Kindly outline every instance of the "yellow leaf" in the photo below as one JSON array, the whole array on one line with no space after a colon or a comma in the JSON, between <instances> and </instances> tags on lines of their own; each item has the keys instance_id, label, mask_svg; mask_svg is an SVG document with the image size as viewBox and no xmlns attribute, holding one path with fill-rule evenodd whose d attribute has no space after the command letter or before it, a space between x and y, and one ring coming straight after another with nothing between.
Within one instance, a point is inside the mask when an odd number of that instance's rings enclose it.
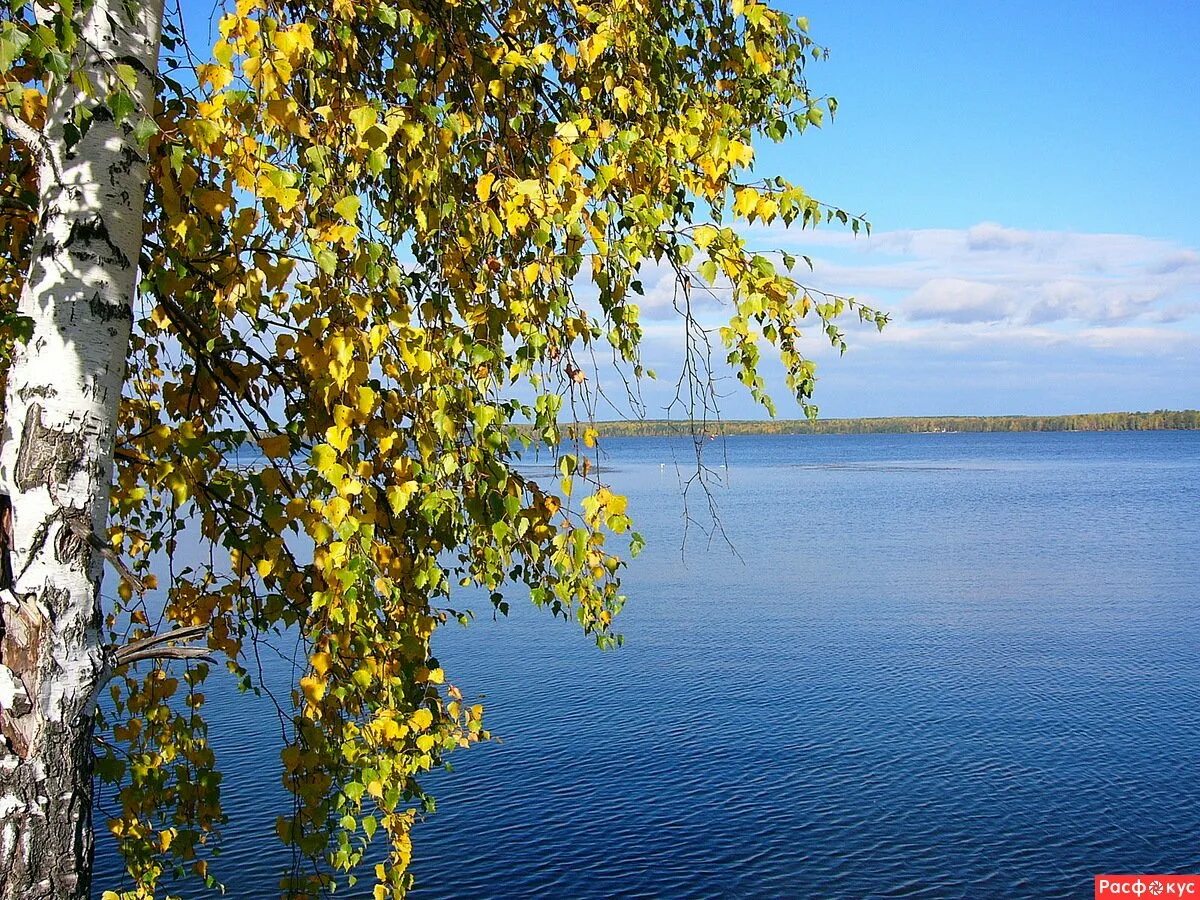
<instances>
[{"instance_id":1,"label":"yellow leaf","mask_svg":"<svg viewBox=\"0 0 1200 900\"><path fill-rule=\"evenodd\" d=\"M753 149L749 144L736 140L732 140L729 144L726 154L726 158L730 163L742 166L748 166L753 159L754 155Z\"/></svg>"},{"instance_id":2,"label":"yellow leaf","mask_svg":"<svg viewBox=\"0 0 1200 900\"><path fill-rule=\"evenodd\" d=\"M214 92L221 91L233 80L233 74L231 70L221 65L203 64L197 68L197 74L201 85L209 84Z\"/></svg>"},{"instance_id":3,"label":"yellow leaf","mask_svg":"<svg viewBox=\"0 0 1200 900\"><path fill-rule=\"evenodd\" d=\"M404 737L408 732L408 728L398 723L393 718L384 718L379 720L378 727L379 732L385 740L393 740Z\"/></svg>"},{"instance_id":4,"label":"yellow leaf","mask_svg":"<svg viewBox=\"0 0 1200 900\"><path fill-rule=\"evenodd\" d=\"M316 652L310 657L310 661L313 668L317 675L323 678L330 668L331 662L331 657L329 653L323 652Z\"/></svg>"},{"instance_id":5,"label":"yellow leaf","mask_svg":"<svg viewBox=\"0 0 1200 900\"><path fill-rule=\"evenodd\" d=\"M336 464L337 458L337 453L334 448L326 444L319 444L312 449L311 454L311 461L313 466L319 474L323 474L331 467Z\"/></svg>"},{"instance_id":6,"label":"yellow leaf","mask_svg":"<svg viewBox=\"0 0 1200 900\"><path fill-rule=\"evenodd\" d=\"M378 114L374 107L368 105L364 105L356 108L350 112L349 117L357 132L360 137L364 135L378 120Z\"/></svg>"},{"instance_id":7,"label":"yellow leaf","mask_svg":"<svg viewBox=\"0 0 1200 900\"><path fill-rule=\"evenodd\" d=\"M345 384L353 371L354 346L340 334L336 334L329 339L327 348L330 356L329 370L331 375L339 385Z\"/></svg>"},{"instance_id":8,"label":"yellow leaf","mask_svg":"<svg viewBox=\"0 0 1200 900\"><path fill-rule=\"evenodd\" d=\"M491 173L486 173L479 178L476 187L476 194L480 202L486 203L492 195L492 187L495 180L495 175Z\"/></svg>"},{"instance_id":9,"label":"yellow leaf","mask_svg":"<svg viewBox=\"0 0 1200 900\"><path fill-rule=\"evenodd\" d=\"M418 487L418 483L414 481L408 481L400 485L389 486L386 492L388 503L393 512L398 514L406 508Z\"/></svg>"},{"instance_id":10,"label":"yellow leaf","mask_svg":"<svg viewBox=\"0 0 1200 900\"><path fill-rule=\"evenodd\" d=\"M175 503L180 506L186 502L190 493L188 484L182 475L177 472L173 472L165 478L166 484L173 496Z\"/></svg>"},{"instance_id":11,"label":"yellow leaf","mask_svg":"<svg viewBox=\"0 0 1200 900\"><path fill-rule=\"evenodd\" d=\"M351 430L344 426L336 425L326 429L326 437L328 444L340 451L344 451L348 448L351 437Z\"/></svg>"},{"instance_id":12,"label":"yellow leaf","mask_svg":"<svg viewBox=\"0 0 1200 900\"><path fill-rule=\"evenodd\" d=\"M191 198L196 207L212 218L220 218L224 211L229 207L231 200L229 195L219 191L206 189L196 192Z\"/></svg>"},{"instance_id":13,"label":"yellow leaf","mask_svg":"<svg viewBox=\"0 0 1200 900\"><path fill-rule=\"evenodd\" d=\"M258 444L264 455L270 458L284 458L290 456L291 448L291 441L289 435L283 434L259 438Z\"/></svg>"},{"instance_id":14,"label":"yellow leaf","mask_svg":"<svg viewBox=\"0 0 1200 900\"><path fill-rule=\"evenodd\" d=\"M759 201L758 193L753 188L743 188L736 193L734 209L737 214L743 216L747 216L755 210Z\"/></svg>"},{"instance_id":15,"label":"yellow leaf","mask_svg":"<svg viewBox=\"0 0 1200 900\"><path fill-rule=\"evenodd\" d=\"M289 57L295 57L313 49L312 28L306 23L300 23L290 27L278 29L275 34L274 39L276 48Z\"/></svg>"},{"instance_id":16,"label":"yellow leaf","mask_svg":"<svg viewBox=\"0 0 1200 900\"><path fill-rule=\"evenodd\" d=\"M326 518L335 529L344 519L350 509L350 503L341 496L332 498L325 506L324 513Z\"/></svg>"},{"instance_id":17,"label":"yellow leaf","mask_svg":"<svg viewBox=\"0 0 1200 900\"><path fill-rule=\"evenodd\" d=\"M304 695L308 702L315 704L321 700L326 690L326 684L323 679L313 676L305 676L300 679L299 684Z\"/></svg>"},{"instance_id":18,"label":"yellow leaf","mask_svg":"<svg viewBox=\"0 0 1200 900\"><path fill-rule=\"evenodd\" d=\"M280 752L281 759L286 770L290 772L299 767L301 759L301 750L297 747L293 745L289 745Z\"/></svg>"},{"instance_id":19,"label":"yellow leaf","mask_svg":"<svg viewBox=\"0 0 1200 900\"><path fill-rule=\"evenodd\" d=\"M419 708L412 713L409 720L413 729L419 731L423 731L432 725L433 718L432 713L426 708Z\"/></svg>"},{"instance_id":20,"label":"yellow leaf","mask_svg":"<svg viewBox=\"0 0 1200 900\"><path fill-rule=\"evenodd\" d=\"M711 245L718 235L718 230L714 227L710 225L702 225L695 228L693 232L693 239L699 248L704 249Z\"/></svg>"},{"instance_id":21,"label":"yellow leaf","mask_svg":"<svg viewBox=\"0 0 1200 900\"><path fill-rule=\"evenodd\" d=\"M335 204L334 211L345 220L353 222L357 217L361 204L360 197L351 194L344 197Z\"/></svg>"}]
</instances>

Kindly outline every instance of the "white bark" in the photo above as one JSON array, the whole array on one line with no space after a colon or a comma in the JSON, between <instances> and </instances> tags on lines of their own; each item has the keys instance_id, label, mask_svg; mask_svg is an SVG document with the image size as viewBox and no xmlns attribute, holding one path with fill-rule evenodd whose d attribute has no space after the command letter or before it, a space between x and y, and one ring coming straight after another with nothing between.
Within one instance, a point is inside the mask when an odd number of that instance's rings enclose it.
<instances>
[{"instance_id":1,"label":"white bark","mask_svg":"<svg viewBox=\"0 0 1200 900\"><path fill-rule=\"evenodd\" d=\"M100 632L99 590L103 560L80 534L105 535L112 470L113 439L125 368L143 227L147 166L126 122L117 122L100 106L82 141L68 149L63 130L77 104L94 103L67 85L52 96L39 157L40 225L19 310L34 319L33 338L16 352L8 377L0 461L0 494L11 501L11 534L7 540L14 583L0 595L0 663L3 667L0 722L0 898L85 898L89 894L92 850L92 727L95 697L104 668ZM129 64L139 74L134 103L147 112L152 108L163 1L94 0L76 6L81 38L77 62L105 95L117 63Z\"/></svg>"}]
</instances>

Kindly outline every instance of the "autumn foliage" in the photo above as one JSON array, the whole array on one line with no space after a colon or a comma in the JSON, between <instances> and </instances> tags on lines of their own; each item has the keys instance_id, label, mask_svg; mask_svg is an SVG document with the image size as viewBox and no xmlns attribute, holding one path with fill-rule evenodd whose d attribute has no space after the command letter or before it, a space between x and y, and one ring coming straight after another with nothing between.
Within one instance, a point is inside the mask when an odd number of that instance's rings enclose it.
<instances>
[{"instance_id":1,"label":"autumn foliage","mask_svg":"<svg viewBox=\"0 0 1200 900\"><path fill-rule=\"evenodd\" d=\"M278 836L311 862L284 876L284 892L314 896L357 867L372 839L391 848L375 871L377 896L400 896L409 885L410 829L426 801L421 778L452 750L487 737L480 707L465 702L429 649L460 585L480 588L501 609L518 592L609 646L623 598L619 578L634 536L624 500L595 477L595 431L567 426L594 408L593 354L606 355L640 379L639 270L653 265L674 271L682 316L694 291L717 291L728 303L722 353L753 396L770 405L758 364L765 349L782 360L789 390L808 405L815 374L799 343L803 324L840 345L835 317L847 309L882 324L874 310L805 290L791 274L795 259L750 251L737 223L861 223L782 179L754 173L756 139L782 139L833 114L834 101L811 95L802 77L806 61L823 56L800 21L752 0L423 2L241 0L222 16L212 52L185 45L177 23L167 23L158 101L152 110L127 109L115 93L107 105L133 123L152 163L140 289L121 416L110 538L132 569L104 617L114 644L174 625L203 625L214 657L250 686L249 648L275 634L301 641L308 663L289 700L280 776L297 801L278 818ZM97 771L120 792L111 822L140 897L178 867L219 881L209 836L222 820L217 760L207 744L203 688L209 664L124 670L112 684ZM38 27L18 11L4 22L9 110L31 122L55 77L37 51ZM197 534L220 553L157 584L151 564ZM10 231L0 302L10 303L21 265L22 230ZM556 475L536 479L517 465L532 443L554 456ZM4 192L18 194L28 155L6 142Z\"/></svg>"}]
</instances>

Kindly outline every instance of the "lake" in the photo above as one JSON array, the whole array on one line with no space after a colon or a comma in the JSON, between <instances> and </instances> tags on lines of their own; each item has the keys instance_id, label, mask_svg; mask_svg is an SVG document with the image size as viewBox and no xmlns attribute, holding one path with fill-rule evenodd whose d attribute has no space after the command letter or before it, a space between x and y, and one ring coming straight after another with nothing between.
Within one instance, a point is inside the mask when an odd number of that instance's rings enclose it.
<instances>
[{"instance_id":1,"label":"lake","mask_svg":"<svg viewBox=\"0 0 1200 900\"><path fill-rule=\"evenodd\" d=\"M436 647L443 666L468 697L483 695L496 742L451 757L455 770L430 779L440 810L415 830L418 897L867 897L1090 896L1098 872L1200 872L1200 432L736 436L704 447L724 536L706 534L708 498L692 484L686 533L681 487L697 466L690 440L644 438L604 441L605 464L649 545L626 577L625 648L601 653L572 626L515 601L511 617L493 622L485 600L471 628L443 628ZM213 675L208 708L212 737L226 772L227 848L216 871L234 897L270 897L289 855L273 835L283 801L269 703L221 692ZM101 836L97 887L110 886L119 863Z\"/></svg>"}]
</instances>

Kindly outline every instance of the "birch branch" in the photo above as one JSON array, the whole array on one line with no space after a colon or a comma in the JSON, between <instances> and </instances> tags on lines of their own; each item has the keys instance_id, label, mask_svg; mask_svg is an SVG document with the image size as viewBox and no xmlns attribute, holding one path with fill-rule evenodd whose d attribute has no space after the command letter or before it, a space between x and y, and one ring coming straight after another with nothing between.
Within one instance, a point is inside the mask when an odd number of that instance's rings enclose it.
<instances>
[{"instance_id":1,"label":"birch branch","mask_svg":"<svg viewBox=\"0 0 1200 900\"><path fill-rule=\"evenodd\" d=\"M51 150L46 135L24 121L7 110L0 110L0 125L25 144L36 160L49 165L57 181L61 183L63 179L57 160Z\"/></svg>"},{"instance_id":2,"label":"birch branch","mask_svg":"<svg viewBox=\"0 0 1200 900\"><path fill-rule=\"evenodd\" d=\"M15 137L25 143L33 154L40 156L46 153L45 138L40 132L7 110L0 110L0 124Z\"/></svg>"},{"instance_id":3,"label":"birch branch","mask_svg":"<svg viewBox=\"0 0 1200 900\"><path fill-rule=\"evenodd\" d=\"M203 636L207 630L205 625L179 627L163 634L152 635L131 642L116 650L112 660L114 668L149 659L198 659L210 662L215 662L205 647L165 646L171 642L188 642Z\"/></svg>"}]
</instances>

